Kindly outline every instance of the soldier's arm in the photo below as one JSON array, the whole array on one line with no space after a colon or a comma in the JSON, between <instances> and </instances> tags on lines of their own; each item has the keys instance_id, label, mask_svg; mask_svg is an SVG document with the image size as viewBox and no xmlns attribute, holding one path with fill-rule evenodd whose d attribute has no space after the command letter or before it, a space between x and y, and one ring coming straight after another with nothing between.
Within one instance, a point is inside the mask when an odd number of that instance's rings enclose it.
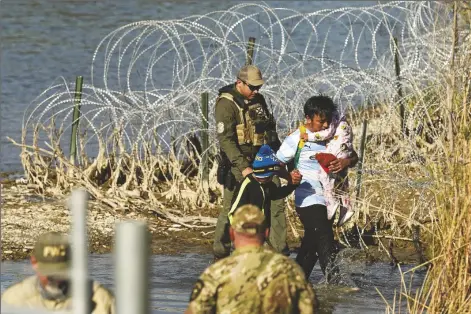
<instances>
[{"instance_id":1,"label":"soldier's arm","mask_svg":"<svg viewBox=\"0 0 471 314\"><path fill-rule=\"evenodd\" d=\"M315 309L319 308L318 307L316 297L314 293L313 288L307 283L304 288L300 288L298 291L298 313L303 314L309 314L314 313Z\"/></svg>"},{"instance_id":2,"label":"soldier's arm","mask_svg":"<svg viewBox=\"0 0 471 314\"><path fill-rule=\"evenodd\" d=\"M237 139L236 126L237 122L235 113L229 100L221 99L216 103L215 114L217 137L221 148L225 153L233 166L237 168L241 173L250 166L249 162L244 156L238 144Z\"/></svg>"},{"instance_id":3,"label":"soldier's arm","mask_svg":"<svg viewBox=\"0 0 471 314\"><path fill-rule=\"evenodd\" d=\"M217 286L210 277L206 275L208 268L200 277L195 284L192 291L190 298L190 302L184 314L211 313L216 313L217 293Z\"/></svg>"},{"instance_id":4,"label":"soldier's arm","mask_svg":"<svg viewBox=\"0 0 471 314\"><path fill-rule=\"evenodd\" d=\"M37 280L31 276L22 281L15 284L11 286L4 291L1 296L1 301L2 305L14 306L17 307L26 306L28 302L35 298L39 292L36 287Z\"/></svg>"},{"instance_id":5,"label":"soldier's arm","mask_svg":"<svg viewBox=\"0 0 471 314\"><path fill-rule=\"evenodd\" d=\"M292 273L293 279L292 283L296 285L297 297L297 303L298 313L303 314L312 314L318 308L317 299L314 291L310 283L305 279L305 275L301 268L296 264L292 263Z\"/></svg>"},{"instance_id":6,"label":"soldier's arm","mask_svg":"<svg viewBox=\"0 0 471 314\"><path fill-rule=\"evenodd\" d=\"M22 297L23 297L22 293L20 286L21 282L16 284L8 288L2 293L1 298L1 303L3 304L16 306L23 305L21 302L23 301Z\"/></svg>"}]
</instances>

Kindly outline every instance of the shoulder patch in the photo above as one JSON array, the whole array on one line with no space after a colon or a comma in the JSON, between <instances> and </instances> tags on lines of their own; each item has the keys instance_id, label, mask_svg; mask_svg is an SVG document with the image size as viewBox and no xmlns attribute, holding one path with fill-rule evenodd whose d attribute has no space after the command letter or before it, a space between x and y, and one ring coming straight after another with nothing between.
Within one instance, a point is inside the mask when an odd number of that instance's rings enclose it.
<instances>
[{"instance_id":1,"label":"shoulder patch","mask_svg":"<svg viewBox=\"0 0 471 314\"><path fill-rule=\"evenodd\" d=\"M200 279L198 279L195 284L192 291L190 298L190 302L194 301L200 294L202 290L204 287L204 282Z\"/></svg>"},{"instance_id":2,"label":"shoulder patch","mask_svg":"<svg viewBox=\"0 0 471 314\"><path fill-rule=\"evenodd\" d=\"M219 133L219 134L224 132L224 124L223 122L219 122L217 125L217 133Z\"/></svg>"}]
</instances>

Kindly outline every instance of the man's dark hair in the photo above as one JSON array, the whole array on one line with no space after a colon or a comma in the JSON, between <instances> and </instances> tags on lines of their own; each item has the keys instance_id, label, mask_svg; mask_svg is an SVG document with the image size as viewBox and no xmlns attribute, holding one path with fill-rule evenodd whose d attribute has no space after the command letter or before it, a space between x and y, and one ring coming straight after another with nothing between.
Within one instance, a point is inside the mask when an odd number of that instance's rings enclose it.
<instances>
[{"instance_id":1,"label":"man's dark hair","mask_svg":"<svg viewBox=\"0 0 471 314\"><path fill-rule=\"evenodd\" d=\"M318 95L309 98L306 102L304 106L304 115L312 119L314 115L318 115L322 118L325 118L330 121L332 119L333 113L337 110L337 106L329 96L322 95Z\"/></svg>"}]
</instances>

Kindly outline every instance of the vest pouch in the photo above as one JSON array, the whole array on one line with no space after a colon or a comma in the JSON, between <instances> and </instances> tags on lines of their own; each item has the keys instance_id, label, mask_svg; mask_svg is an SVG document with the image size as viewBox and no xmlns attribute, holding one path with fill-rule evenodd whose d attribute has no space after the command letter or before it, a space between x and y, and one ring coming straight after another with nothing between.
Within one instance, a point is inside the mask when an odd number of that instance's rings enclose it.
<instances>
[{"instance_id":1,"label":"vest pouch","mask_svg":"<svg viewBox=\"0 0 471 314\"><path fill-rule=\"evenodd\" d=\"M250 140L250 144L253 146L260 146L264 144L264 133L258 134L256 124L255 126L252 120L248 121L248 125L247 129L249 138Z\"/></svg>"},{"instance_id":2,"label":"vest pouch","mask_svg":"<svg viewBox=\"0 0 471 314\"><path fill-rule=\"evenodd\" d=\"M253 140L253 146L260 146L264 144L264 133L256 133L255 130L255 126L253 126L251 127L252 135L251 133Z\"/></svg>"},{"instance_id":3,"label":"vest pouch","mask_svg":"<svg viewBox=\"0 0 471 314\"><path fill-rule=\"evenodd\" d=\"M248 128L245 128L244 124L239 124L235 126L237 127L236 128L238 144L241 145L251 144L249 131Z\"/></svg>"}]
</instances>

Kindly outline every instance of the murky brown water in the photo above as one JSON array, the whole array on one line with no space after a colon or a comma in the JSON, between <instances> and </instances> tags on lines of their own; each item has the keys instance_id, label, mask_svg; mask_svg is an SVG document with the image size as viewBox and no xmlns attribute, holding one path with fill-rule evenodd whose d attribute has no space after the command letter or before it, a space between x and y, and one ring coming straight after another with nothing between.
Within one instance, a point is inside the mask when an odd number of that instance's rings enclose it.
<instances>
[{"instance_id":1,"label":"murky brown water","mask_svg":"<svg viewBox=\"0 0 471 314\"><path fill-rule=\"evenodd\" d=\"M357 292L349 292L344 289L318 284L323 278L320 268L316 266L310 279L314 284L320 303L320 313L361 313L365 314L384 313L385 309L384 302L376 291L375 286L391 302L393 298L395 289L399 291L401 282L399 270L386 263L380 263L366 264L361 261L352 261L348 259L344 259L341 266L342 273L348 274L356 285L361 289ZM151 289L151 303L152 313L182 313L187 305L192 286L200 274L210 263L212 256L192 253L179 255L160 255L152 256L150 281ZM112 256L107 254L104 255L92 255L90 259L90 272L94 278L112 289L114 280ZM28 261L10 262L1 263L1 291L14 282L32 274L30 266ZM424 274L415 274L411 287L419 287L423 279ZM403 271L410 269L412 265L401 265ZM348 249L354 254L354 250Z\"/></svg>"}]
</instances>

